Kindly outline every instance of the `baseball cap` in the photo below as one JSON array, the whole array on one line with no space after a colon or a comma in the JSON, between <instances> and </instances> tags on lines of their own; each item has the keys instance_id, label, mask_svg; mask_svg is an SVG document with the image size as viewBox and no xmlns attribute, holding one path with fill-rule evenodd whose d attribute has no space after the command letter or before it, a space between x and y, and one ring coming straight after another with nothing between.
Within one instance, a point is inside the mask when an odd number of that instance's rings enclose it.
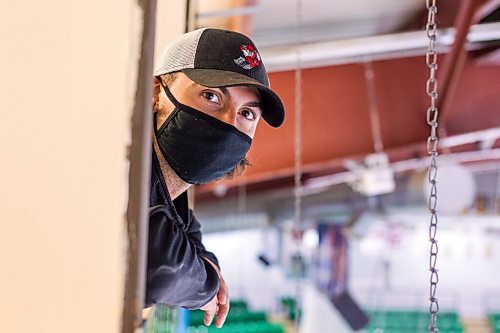
<instances>
[{"instance_id":1,"label":"baseball cap","mask_svg":"<svg viewBox=\"0 0 500 333\"><path fill-rule=\"evenodd\" d=\"M202 28L182 35L165 48L154 71L154 76L181 71L193 81L207 87L226 87L242 85L253 86L260 91L262 106L262 118L273 127L278 127L283 123L285 114L283 105L281 100L275 92L271 90L266 70L259 53L250 38L238 32L212 28Z\"/></svg>"}]
</instances>

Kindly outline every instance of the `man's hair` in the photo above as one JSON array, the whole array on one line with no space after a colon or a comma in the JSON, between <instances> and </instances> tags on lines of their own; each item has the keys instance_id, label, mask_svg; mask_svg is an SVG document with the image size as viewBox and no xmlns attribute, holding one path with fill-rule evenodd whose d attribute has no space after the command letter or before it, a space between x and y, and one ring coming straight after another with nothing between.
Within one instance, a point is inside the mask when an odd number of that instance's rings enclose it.
<instances>
[{"instance_id":1,"label":"man's hair","mask_svg":"<svg viewBox=\"0 0 500 333\"><path fill-rule=\"evenodd\" d=\"M173 72L175 73L170 73L162 74L160 77L164 85L169 86L174 82L177 76L177 72Z\"/></svg>"},{"instance_id":2,"label":"man's hair","mask_svg":"<svg viewBox=\"0 0 500 333\"><path fill-rule=\"evenodd\" d=\"M237 177L243 174L247 168L247 167L252 166L252 165L249 160L245 157L239 164L221 178L222 180L227 179L232 179ZM174 82L177 76L177 72L173 72L175 73L170 73L162 74L160 77L164 85L169 86Z\"/></svg>"},{"instance_id":3,"label":"man's hair","mask_svg":"<svg viewBox=\"0 0 500 333\"><path fill-rule=\"evenodd\" d=\"M237 177L243 174L247 168L247 167L252 166L252 165L249 160L245 157L235 168L222 177L222 179L232 179Z\"/></svg>"}]
</instances>

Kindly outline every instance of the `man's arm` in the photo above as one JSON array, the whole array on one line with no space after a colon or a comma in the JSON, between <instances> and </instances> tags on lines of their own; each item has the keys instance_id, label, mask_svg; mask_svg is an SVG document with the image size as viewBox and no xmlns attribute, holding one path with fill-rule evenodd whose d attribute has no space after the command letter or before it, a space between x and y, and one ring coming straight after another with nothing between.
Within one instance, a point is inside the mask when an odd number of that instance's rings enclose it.
<instances>
[{"instance_id":1,"label":"man's arm","mask_svg":"<svg viewBox=\"0 0 500 333\"><path fill-rule=\"evenodd\" d=\"M227 286L220 272L220 267L217 258L213 253L206 250L202 242L201 226L191 210L189 210L189 224L186 232L188 236L195 244L200 254L206 261L212 265L219 275L219 289L217 293L218 308L216 326L220 328L223 325L229 311L230 303L229 295ZM213 318L212 312L206 310L204 321L206 325L209 325Z\"/></svg>"},{"instance_id":2,"label":"man's arm","mask_svg":"<svg viewBox=\"0 0 500 333\"><path fill-rule=\"evenodd\" d=\"M147 285L146 296L146 306L156 303L161 303L171 306L179 306L191 309L197 309L207 304L216 296L219 289L219 276L217 270L203 258L196 244L180 226L168 218L164 206L154 210L150 215L148 254Z\"/></svg>"},{"instance_id":3,"label":"man's arm","mask_svg":"<svg viewBox=\"0 0 500 333\"><path fill-rule=\"evenodd\" d=\"M188 228L186 232L188 236L193 242L198 250L201 256L209 260L211 263L216 265L218 271L220 271L220 268L217 257L213 253L206 250L202 242L201 226L200 224L194 215L192 210L190 208L189 213L189 221Z\"/></svg>"}]
</instances>

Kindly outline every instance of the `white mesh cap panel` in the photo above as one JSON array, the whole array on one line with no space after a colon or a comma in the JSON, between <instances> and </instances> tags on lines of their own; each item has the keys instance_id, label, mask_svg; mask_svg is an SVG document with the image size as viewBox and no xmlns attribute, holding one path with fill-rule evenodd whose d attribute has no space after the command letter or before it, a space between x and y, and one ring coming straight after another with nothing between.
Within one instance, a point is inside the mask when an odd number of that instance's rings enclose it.
<instances>
[{"instance_id":1,"label":"white mesh cap panel","mask_svg":"<svg viewBox=\"0 0 500 333\"><path fill-rule=\"evenodd\" d=\"M181 36L176 40L165 48L157 64L154 72L154 76L177 71L188 68L194 68L195 55L199 40L202 34L207 28L193 31L185 34Z\"/></svg>"}]
</instances>

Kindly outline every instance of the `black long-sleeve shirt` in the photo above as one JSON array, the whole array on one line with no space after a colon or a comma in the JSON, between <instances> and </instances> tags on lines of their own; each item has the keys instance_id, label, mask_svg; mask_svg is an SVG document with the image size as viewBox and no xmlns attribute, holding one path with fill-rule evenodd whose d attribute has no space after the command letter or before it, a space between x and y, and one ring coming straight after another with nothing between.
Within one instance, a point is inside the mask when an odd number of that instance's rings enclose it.
<instances>
[{"instance_id":1,"label":"black long-sleeve shirt","mask_svg":"<svg viewBox=\"0 0 500 333\"><path fill-rule=\"evenodd\" d=\"M179 306L191 309L199 308L209 302L217 293L219 286L219 279L216 271L203 257L208 258L218 266L218 261L214 254L206 250L202 243L200 225L189 208L187 193L186 191L174 200L171 200L156 154L153 150L151 179L150 202L150 207L156 207L150 212L146 296L145 305L149 306L155 303L161 303L174 307Z\"/></svg>"}]
</instances>

